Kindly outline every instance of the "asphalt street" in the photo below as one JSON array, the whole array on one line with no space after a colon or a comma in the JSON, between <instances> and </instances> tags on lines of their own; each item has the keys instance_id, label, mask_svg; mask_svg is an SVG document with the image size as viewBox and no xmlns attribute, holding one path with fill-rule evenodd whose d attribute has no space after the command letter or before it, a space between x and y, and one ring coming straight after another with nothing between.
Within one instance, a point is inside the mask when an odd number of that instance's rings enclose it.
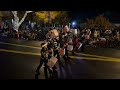
<instances>
[{"instance_id":1,"label":"asphalt street","mask_svg":"<svg viewBox=\"0 0 120 90\"><path fill-rule=\"evenodd\" d=\"M96 48L87 46L84 53L82 52L76 53L76 56L72 56L72 55L70 52L69 54L71 58L67 64L65 64L64 60L61 58L62 63L63 61L63 66L59 66L58 63L56 64L57 68L58 74L59 79L120 79L120 50L107 48ZM43 70L43 65L40 71L40 75L36 75L35 71L39 64L40 60L40 49L41 49L40 45L42 41L29 41L16 39L12 39L4 37L0 37L0 79L35 79L35 77L38 77L38 79L45 79L44 73Z\"/></svg>"}]
</instances>

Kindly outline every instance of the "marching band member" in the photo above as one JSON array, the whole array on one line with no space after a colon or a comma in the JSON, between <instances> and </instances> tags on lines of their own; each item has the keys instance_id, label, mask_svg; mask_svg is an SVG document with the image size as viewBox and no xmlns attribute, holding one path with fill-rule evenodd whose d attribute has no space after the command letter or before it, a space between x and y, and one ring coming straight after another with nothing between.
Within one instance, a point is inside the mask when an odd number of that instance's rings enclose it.
<instances>
[{"instance_id":1,"label":"marching band member","mask_svg":"<svg viewBox=\"0 0 120 90\"><path fill-rule=\"evenodd\" d=\"M68 39L66 35L64 38L64 43L65 55L63 57L66 63L68 59L70 59L69 55L68 57L68 52L67 48L68 44Z\"/></svg>"},{"instance_id":2,"label":"marching band member","mask_svg":"<svg viewBox=\"0 0 120 90\"><path fill-rule=\"evenodd\" d=\"M39 71L41 67L43 64L44 62L44 68L45 78L48 79L47 69L51 75L52 73L52 72L48 65L47 66L48 59L48 55L47 44L46 43L42 43L41 46L42 47L41 52L40 63L38 67L37 68L36 72L39 73Z\"/></svg>"},{"instance_id":3,"label":"marching band member","mask_svg":"<svg viewBox=\"0 0 120 90\"><path fill-rule=\"evenodd\" d=\"M60 60L60 56L59 51L60 45L58 41L59 40L53 39L54 43L53 47L54 55L55 57L56 55L60 66L62 63Z\"/></svg>"}]
</instances>

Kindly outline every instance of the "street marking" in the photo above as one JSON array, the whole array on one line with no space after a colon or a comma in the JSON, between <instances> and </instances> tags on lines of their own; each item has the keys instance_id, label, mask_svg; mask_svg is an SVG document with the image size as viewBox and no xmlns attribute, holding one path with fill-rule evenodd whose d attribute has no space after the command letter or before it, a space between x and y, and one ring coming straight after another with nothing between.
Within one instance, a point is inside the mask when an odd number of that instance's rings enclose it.
<instances>
[{"instance_id":1,"label":"street marking","mask_svg":"<svg viewBox=\"0 0 120 90\"><path fill-rule=\"evenodd\" d=\"M16 44L10 43L0 42L0 44L4 44L16 46L25 47L30 48L41 49L41 47L37 47L24 45Z\"/></svg>"},{"instance_id":2,"label":"street marking","mask_svg":"<svg viewBox=\"0 0 120 90\"><path fill-rule=\"evenodd\" d=\"M34 55L40 56L42 54L38 53L26 52L18 51L12 50L0 49L0 51L5 52L15 53L19 54L23 54Z\"/></svg>"},{"instance_id":3,"label":"street marking","mask_svg":"<svg viewBox=\"0 0 120 90\"><path fill-rule=\"evenodd\" d=\"M120 58L115 58L102 56L94 55L81 53L76 53L78 54L86 56L91 56L99 58L108 59L116 59L120 60Z\"/></svg>"},{"instance_id":4,"label":"street marking","mask_svg":"<svg viewBox=\"0 0 120 90\"><path fill-rule=\"evenodd\" d=\"M4 44L17 46L30 48L41 49L41 47L37 47L24 45L16 44L10 43L0 42L0 44ZM105 59L108 58L114 59L118 59L120 58L115 58L102 56L94 55L81 53L76 53L78 54L86 56L91 56L101 58Z\"/></svg>"},{"instance_id":5,"label":"street marking","mask_svg":"<svg viewBox=\"0 0 120 90\"><path fill-rule=\"evenodd\" d=\"M119 59L120 61L120 58L115 58L102 56L89 54L79 53L75 53L81 55L94 57L98 58L107 59ZM70 53L71 53L71 52L70 51Z\"/></svg>"},{"instance_id":6,"label":"street marking","mask_svg":"<svg viewBox=\"0 0 120 90\"><path fill-rule=\"evenodd\" d=\"M97 57L95 59L99 58L100 59L105 61L107 59L111 59L109 61L113 60L111 61L115 60L119 60L118 61L120 60L119 58L115 58L102 56L94 55L81 53L76 53L78 54L86 56L90 56ZM17 53L22 54L36 55L41 55L37 53L26 52L16 51L12 50L0 49L0 51L9 52ZM17 46L30 48L41 49L41 47L28 46L26 45L14 44L10 43L0 42L0 44L4 44ZM86 57L85 59L87 59ZM89 57L88 59L90 59ZM91 59L93 59L92 57Z\"/></svg>"},{"instance_id":7,"label":"street marking","mask_svg":"<svg viewBox=\"0 0 120 90\"><path fill-rule=\"evenodd\" d=\"M98 61L96 60L101 61L109 61L116 62L120 62L120 59L114 58L115 59L107 58L106 59L100 58L93 58L83 57L71 56L69 57L78 59L87 60L93 60ZM1 52L8 52L13 53L22 54L33 55L40 56L42 54L38 53L26 52L19 51L9 50L4 49L0 49Z\"/></svg>"},{"instance_id":8,"label":"street marking","mask_svg":"<svg viewBox=\"0 0 120 90\"><path fill-rule=\"evenodd\" d=\"M113 59L109 58L111 59L107 58L109 59L105 58L107 59L97 58L93 58L81 57L71 56L69 57L74 58L84 60L88 60L101 61L105 61L116 62L120 62L120 59Z\"/></svg>"}]
</instances>

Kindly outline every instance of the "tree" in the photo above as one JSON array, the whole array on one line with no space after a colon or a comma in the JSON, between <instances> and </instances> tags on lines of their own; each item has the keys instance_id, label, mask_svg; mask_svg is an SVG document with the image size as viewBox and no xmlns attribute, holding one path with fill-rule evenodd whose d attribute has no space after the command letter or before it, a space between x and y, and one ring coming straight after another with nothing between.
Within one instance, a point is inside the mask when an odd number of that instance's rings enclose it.
<instances>
[{"instance_id":1,"label":"tree","mask_svg":"<svg viewBox=\"0 0 120 90\"><path fill-rule=\"evenodd\" d=\"M36 16L38 18L38 20L42 20L44 23L51 23L53 19L55 19L56 16L59 14L59 11L38 11L38 12L36 12ZM49 20L49 19L51 19ZM50 22L49 22L50 21Z\"/></svg>"},{"instance_id":2,"label":"tree","mask_svg":"<svg viewBox=\"0 0 120 90\"><path fill-rule=\"evenodd\" d=\"M86 24L88 28L95 29L103 28L104 29L111 29L113 25L111 25L113 24L108 21L110 20L107 20L107 19L102 16L104 15L100 15L98 16L93 19L87 19L87 23L86 21L87 24Z\"/></svg>"},{"instance_id":3,"label":"tree","mask_svg":"<svg viewBox=\"0 0 120 90\"><path fill-rule=\"evenodd\" d=\"M58 15L57 15L53 21L55 23L61 25L65 25L69 23L70 21L69 16L68 18L68 13L65 11L60 11Z\"/></svg>"},{"instance_id":4,"label":"tree","mask_svg":"<svg viewBox=\"0 0 120 90\"><path fill-rule=\"evenodd\" d=\"M99 27L106 29L110 29L112 27L112 23L108 22L110 21L108 20L104 17L102 16L104 15L100 15L95 18L95 22L99 29Z\"/></svg>"},{"instance_id":5,"label":"tree","mask_svg":"<svg viewBox=\"0 0 120 90\"><path fill-rule=\"evenodd\" d=\"M85 27L92 29L96 26L95 25L94 19L87 19L87 25L86 23L87 26Z\"/></svg>"},{"instance_id":6,"label":"tree","mask_svg":"<svg viewBox=\"0 0 120 90\"><path fill-rule=\"evenodd\" d=\"M12 13L9 11L0 11L0 25L3 29L3 27L6 28L10 26L11 26Z\"/></svg>"},{"instance_id":7,"label":"tree","mask_svg":"<svg viewBox=\"0 0 120 90\"><path fill-rule=\"evenodd\" d=\"M13 17L14 15L13 25L13 29L16 30L17 33L20 26L25 19L28 13L31 13L33 11L26 11L24 15L21 20L19 20L18 13L17 11L12 11Z\"/></svg>"},{"instance_id":8,"label":"tree","mask_svg":"<svg viewBox=\"0 0 120 90\"><path fill-rule=\"evenodd\" d=\"M3 15L2 11L0 11L0 21L2 19Z\"/></svg>"}]
</instances>

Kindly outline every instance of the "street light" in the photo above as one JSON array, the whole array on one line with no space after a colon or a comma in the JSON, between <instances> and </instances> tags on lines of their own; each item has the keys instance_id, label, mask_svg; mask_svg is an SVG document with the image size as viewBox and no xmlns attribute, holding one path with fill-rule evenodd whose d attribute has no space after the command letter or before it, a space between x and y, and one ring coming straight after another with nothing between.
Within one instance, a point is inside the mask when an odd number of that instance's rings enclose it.
<instances>
[{"instance_id":1,"label":"street light","mask_svg":"<svg viewBox=\"0 0 120 90\"><path fill-rule=\"evenodd\" d=\"M72 26L75 26L76 24L76 22L72 22Z\"/></svg>"},{"instance_id":2,"label":"street light","mask_svg":"<svg viewBox=\"0 0 120 90\"><path fill-rule=\"evenodd\" d=\"M74 20L72 23L72 24L73 29L76 25L76 22Z\"/></svg>"}]
</instances>

